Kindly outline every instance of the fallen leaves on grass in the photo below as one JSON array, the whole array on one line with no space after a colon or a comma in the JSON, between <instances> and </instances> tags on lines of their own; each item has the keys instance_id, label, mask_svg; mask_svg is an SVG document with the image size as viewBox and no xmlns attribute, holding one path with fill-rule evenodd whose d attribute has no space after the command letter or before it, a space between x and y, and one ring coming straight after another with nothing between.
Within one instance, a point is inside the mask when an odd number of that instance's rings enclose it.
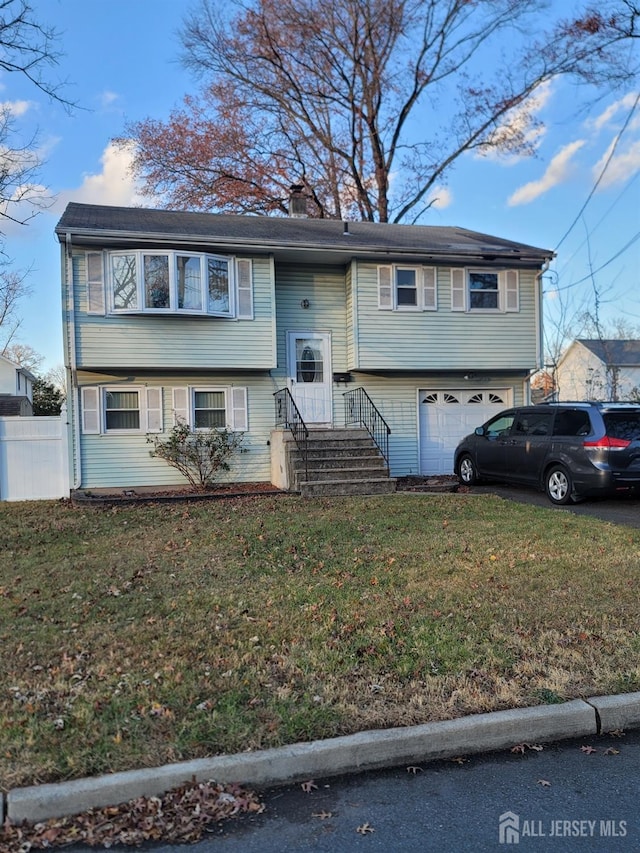
<instances>
[{"instance_id":1,"label":"fallen leaves on grass","mask_svg":"<svg viewBox=\"0 0 640 853\"><path fill-rule=\"evenodd\" d=\"M179 843L190 843L200 839L208 826L242 813L261 813L265 808L254 792L235 785L224 785L213 782L198 783L194 781L157 797L141 797L120 805L101 809L92 809L79 815L38 823L32 826L13 826L8 820L0 830L0 853L36 850L81 843L91 846L111 847L118 844L137 846L148 841L160 841Z\"/></svg>"}]
</instances>

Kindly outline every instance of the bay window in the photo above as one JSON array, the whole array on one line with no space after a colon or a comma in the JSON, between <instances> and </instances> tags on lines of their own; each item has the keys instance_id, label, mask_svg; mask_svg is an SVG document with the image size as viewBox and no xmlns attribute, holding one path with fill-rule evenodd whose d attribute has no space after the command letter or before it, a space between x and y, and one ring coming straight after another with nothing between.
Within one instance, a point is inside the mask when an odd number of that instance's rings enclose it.
<instances>
[{"instance_id":1,"label":"bay window","mask_svg":"<svg viewBox=\"0 0 640 853\"><path fill-rule=\"evenodd\" d=\"M230 317L235 315L235 269L232 259L210 255L173 252L156 253L136 251L110 254L111 311L116 312L154 312L206 314L216 316Z\"/></svg>"}]
</instances>

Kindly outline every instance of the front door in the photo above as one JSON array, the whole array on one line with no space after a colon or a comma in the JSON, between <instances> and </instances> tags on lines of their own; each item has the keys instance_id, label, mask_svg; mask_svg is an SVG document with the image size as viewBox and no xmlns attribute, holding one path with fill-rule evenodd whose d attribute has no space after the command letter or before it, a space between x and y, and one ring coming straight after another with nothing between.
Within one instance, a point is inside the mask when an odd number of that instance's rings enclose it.
<instances>
[{"instance_id":1,"label":"front door","mask_svg":"<svg viewBox=\"0 0 640 853\"><path fill-rule=\"evenodd\" d=\"M302 332L287 332L288 385L303 420L308 424L332 424L332 379L330 359L331 336L329 332L300 331Z\"/></svg>"}]
</instances>

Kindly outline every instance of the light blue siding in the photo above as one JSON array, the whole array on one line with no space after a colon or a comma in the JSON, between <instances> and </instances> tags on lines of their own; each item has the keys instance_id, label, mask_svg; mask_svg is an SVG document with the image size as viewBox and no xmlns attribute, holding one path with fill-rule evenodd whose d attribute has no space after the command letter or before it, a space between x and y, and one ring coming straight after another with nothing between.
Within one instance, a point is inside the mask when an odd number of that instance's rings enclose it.
<instances>
[{"instance_id":1,"label":"light blue siding","mask_svg":"<svg viewBox=\"0 0 640 853\"><path fill-rule=\"evenodd\" d=\"M527 270L520 271L520 310L514 313L451 311L451 289L449 268L438 268L438 311L392 311L378 309L377 265L360 263L358 267L357 290L357 337L353 342L353 355L348 366L362 370L461 370L532 369L537 366L538 350L538 334L535 272Z\"/></svg>"},{"instance_id":2,"label":"light blue siding","mask_svg":"<svg viewBox=\"0 0 640 853\"><path fill-rule=\"evenodd\" d=\"M164 431L158 437L166 436L173 423L172 387L202 386L229 387L238 386L247 388L248 406L248 427L242 446L246 452L234 455L230 461L231 467L228 472L221 472L219 482L268 482L270 478L270 457L267 443L274 420L274 407L271 381L267 374L233 374L220 375L191 375L158 377L134 376L128 386L162 387ZM107 434L81 436L81 454L82 488L129 488L139 486L185 485L186 481L181 474L162 460L149 456L152 445L147 442L145 434ZM79 376L80 386L99 384L112 384L104 375L84 374Z\"/></svg>"},{"instance_id":3,"label":"light blue siding","mask_svg":"<svg viewBox=\"0 0 640 853\"><path fill-rule=\"evenodd\" d=\"M277 272L276 290L277 302L276 324L278 332L277 351L277 370L273 371L274 391L287 385L287 360L286 343L288 331L302 330L327 331L331 333L331 360L333 373L346 371L346 296L345 273L343 267L279 266ZM309 308L304 308L300 305L303 299L309 300ZM334 382L334 413L337 387Z\"/></svg>"},{"instance_id":4,"label":"light blue siding","mask_svg":"<svg viewBox=\"0 0 640 853\"><path fill-rule=\"evenodd\" d=\"M269 369L275 365L274 301L272 263L269 257L253 258L254 320L237 320L214 317L187 316L131 315L104 316L86 313L87 306L85 253L73 256L76 332L75 343L78 369L95 367L150 369Z\"/></svg>"}]
</instances>

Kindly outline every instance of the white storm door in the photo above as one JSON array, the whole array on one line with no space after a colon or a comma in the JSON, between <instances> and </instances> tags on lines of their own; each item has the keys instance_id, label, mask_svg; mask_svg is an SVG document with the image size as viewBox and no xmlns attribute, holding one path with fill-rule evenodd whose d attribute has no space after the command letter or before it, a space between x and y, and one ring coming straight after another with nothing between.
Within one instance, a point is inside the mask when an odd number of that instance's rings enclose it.
<instances>
[{"instance_id":1,"label":"white storm door","mask_svg":"<svg viewBox=\"0 0 640 853\"><path fill-rule=\"evenodd\" d=\"M330 333L306 331L298 332L287 332L288 385L303 420L308 424L332 424L332 379L330 359L331 338Z\"/></svg>"}]
</instances>

